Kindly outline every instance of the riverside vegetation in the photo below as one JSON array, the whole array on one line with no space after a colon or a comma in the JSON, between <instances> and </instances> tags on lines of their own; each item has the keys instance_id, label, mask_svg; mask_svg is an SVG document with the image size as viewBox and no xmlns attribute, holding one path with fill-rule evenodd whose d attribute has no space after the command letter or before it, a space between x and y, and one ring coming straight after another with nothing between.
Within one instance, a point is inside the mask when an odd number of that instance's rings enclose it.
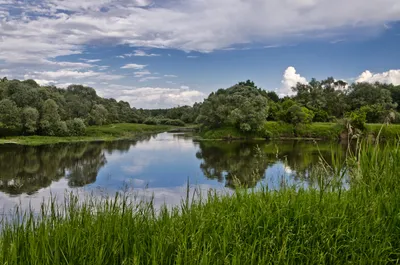
<instances>
[{"instance_id":1,"label":"riverside vegetation","mask_svg":"<svg viewBox=\"0 0 400 265\"><path fill-rule=\"evenodd\" d=\"M321 159L320 164L314 167L309 177L316 179L317 185L304 188L287 186L283 180L280 190L272 190L266 187L249 190L241 188L229 196L209 191L208 196L195 199L188 196L179 207L156 209L151 201L143 201L128 194L121 194L111 198L99 199L88 197L83 201L72 195L66 197L64 205L58 205L53 201L43 205L39 214L31 212L23 213L17 211L14 218L2 221L0 237L0 262L4 264L206 264L398 264L400 260L400 198L400 146L364 143L358 144L355 152L348 151L346 157L332 155L333 165L329 165Z\"/></svg>"},{"instance_id":2,"label":"riverside vegetation","mask_svg":"<svg viewBox=\"0 0 400 265\"><path fill-rule=\"evenodd\" d=\"M130 106L128 102L102 98L98 96L93 88L77 85L71 85L66 89L61 89L54 86L39 86L33 79L24 81L0 79L0 137L37 135L44 136L73 137L80 137L85 136L102 127L94 127L86 131L87 126L101 126L122 123L174 126L185 126L185 124L197 124L200 128L202 138L210 139L235 138L305 138L338 139L353 134L376 137L381 133L381 138L396 139L400 132L400 126L387 126L382 129L382 124L400 124L400 86L381 84L358 83L350 84L330 77L320 81L313 79L307 84L298 84L293 88L294 96L281 98L274 92L268 92L258 87L251 81L241 82L227 89L221 89L210 94L203 102L188 106L177 107L169 109L139 109Z\"/></svg>"}]
</instances>

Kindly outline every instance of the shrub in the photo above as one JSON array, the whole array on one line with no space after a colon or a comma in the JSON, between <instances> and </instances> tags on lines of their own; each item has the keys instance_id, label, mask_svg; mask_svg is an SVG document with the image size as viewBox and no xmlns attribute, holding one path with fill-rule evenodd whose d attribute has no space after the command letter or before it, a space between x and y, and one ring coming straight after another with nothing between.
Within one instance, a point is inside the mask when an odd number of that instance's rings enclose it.
<instances>
[{"instance_id":1,"label":"shrub","mask_svg":"<svg viewBox=\"0 0 400 265\"><path fill-rule=\"evenodd\" d=\"M65 121L60 121L56 123L55 128L55 132L54 132L56 136L68 136L69 134L69 130Z\"/></svg>"},{"instance_id":2,"label":"shrub","mask_svg":"<svg viewBox=\"0 0 400 265\"><path fill-rule=\"evenodd\" d=\"M146 118L143 123L149 125L157 125L159 124L159 120L153 117L148 117L150 118Z\"/></svg>"},{"instance_id":3,"label":"shrub","mask_svg":"<svg viewBox=\"0 0 400 265\"><path fill-rule=\"evenodd\" d=\"M69 130L69 135L74 136L81 136L85 134L86 128L86 127L83 120L78 118L76 118L72 120L69 120L66 122L68 130Z\"/></svg>"}]
</instances>

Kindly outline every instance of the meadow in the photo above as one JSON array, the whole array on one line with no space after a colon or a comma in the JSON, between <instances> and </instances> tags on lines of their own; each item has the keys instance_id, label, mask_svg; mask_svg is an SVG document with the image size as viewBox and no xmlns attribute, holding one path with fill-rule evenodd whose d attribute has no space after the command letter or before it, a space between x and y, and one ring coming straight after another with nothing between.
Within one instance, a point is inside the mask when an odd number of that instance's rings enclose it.
<instances>
[{"instance_id":1,"label":"meadow","mask_svg":"<svg viewBox=\"0 0 400 265\"><path fill-rule=\"evenodd\" d=\"M266 186L253 189L238 189L232 194L221 195L211 189L206 196L194 200L188 195L179 207L156 209L151 201L143 201L128 194L118 194L114 197L99 199L89 197L82 201L73 195L67 196L63 205L57 205L54 200L42 205L41 214L25 213L21 219L21 212L15 212L15 218L2 219L0 231L0 263L5 264L181 264L399 264L400 258L400 149L398 144L377 145L363 142L354 152L349 151L345 157L332 155L333 165L329 165L322 159L308 175L319 184L313 187L302 188L285 185L283 180L280 190L271 190Z\"/></svg>"}]
</instances>

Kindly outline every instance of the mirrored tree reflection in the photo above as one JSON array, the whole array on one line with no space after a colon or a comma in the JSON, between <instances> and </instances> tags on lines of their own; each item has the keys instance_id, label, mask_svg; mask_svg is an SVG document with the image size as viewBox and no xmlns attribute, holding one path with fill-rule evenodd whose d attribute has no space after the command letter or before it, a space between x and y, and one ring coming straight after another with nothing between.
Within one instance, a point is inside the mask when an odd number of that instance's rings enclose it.
<instances>
[{"instance_id":1,"label":"mirrored tree reflection","mask_svg":"<svg viewBox=\"0 0 400 265\"><path fill-rule=\"evenodd\" d=\"M214 142L199 142L199 150L196 155L197 158L202 160L200 166L205 176L210 179L216 179L220 182L225 182L226 186L232 188L237 186L254 187L259 181L265 177L265 171L271 163L264 155L258 144L254 143L232 142L234 143Z\"/></svg>"},{"instance_id":2,"label":"mirrored tree reflection","mask_svg":"<svg viewBox=\"0 0 400 265\"><path fill-rule=\"evenodd\" d=\"M341 146L333 143L318 143L295 141L269 142L260 141L258 142L200 142L198 151L196 157L201 160L200 168L205 176L210 179L216 179L220 182L224 182L227 187L235 188L239 185L250 188L255 186L260 181L265 178L267 168L277 163L283 164L291 173L293 180L299 180L306 181L312 184L309 178L309 173L313 167L322 161L330 165L332 161L332 152L336 154L343 154L345 150L345 146ZM273 176L277 178L282 176Z\"/></svg>"},{"instance_id":3,"label":"mirrored tree reflection","mask_svg":"<svg viewBox=\"0 0 400 265\"><path fill-rule=\"evenodd\" d=\"M18 195L23 193L32 194L43 188L50 186L52 182L57 181L64 177L68 179L68 185L71 187L81 187L95 182L99 171L107 162L105 155L105 151L110 152L116 151L127 152L131 146L135 146L136 142L128 141L115 141L117 142L97 143L78 143L49 145L34 147L28 146L6 145L0 147L0 191L4 192L11 195Z\"/></svg>"}]
</instances>

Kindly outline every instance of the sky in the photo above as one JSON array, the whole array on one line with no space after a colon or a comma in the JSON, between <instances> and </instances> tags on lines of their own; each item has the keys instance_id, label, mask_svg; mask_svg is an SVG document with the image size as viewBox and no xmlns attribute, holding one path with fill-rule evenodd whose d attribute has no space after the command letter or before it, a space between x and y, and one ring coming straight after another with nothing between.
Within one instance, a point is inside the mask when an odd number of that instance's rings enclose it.
<instances>
[{"instance_id":1,"label":"sky","mask_svg":"<svg viewBox=\"0 0 400 265\"><path fill-rule=\"evenodd\" d=\"M264 89L274 91L281 96L292 94L291 87L298 82L305 83L312 78L323 79L330 76L349 82L382 82L400 85L400 0L394 0L163 0L0 0L0 77L5 76L9 79L35 79L39 84L66 87L71 84L82 84L95 88L98 95L127 101L135 108L161 108L188 105L201 101L213 91L250 79Z\"/></svg>"}]
</instances>

